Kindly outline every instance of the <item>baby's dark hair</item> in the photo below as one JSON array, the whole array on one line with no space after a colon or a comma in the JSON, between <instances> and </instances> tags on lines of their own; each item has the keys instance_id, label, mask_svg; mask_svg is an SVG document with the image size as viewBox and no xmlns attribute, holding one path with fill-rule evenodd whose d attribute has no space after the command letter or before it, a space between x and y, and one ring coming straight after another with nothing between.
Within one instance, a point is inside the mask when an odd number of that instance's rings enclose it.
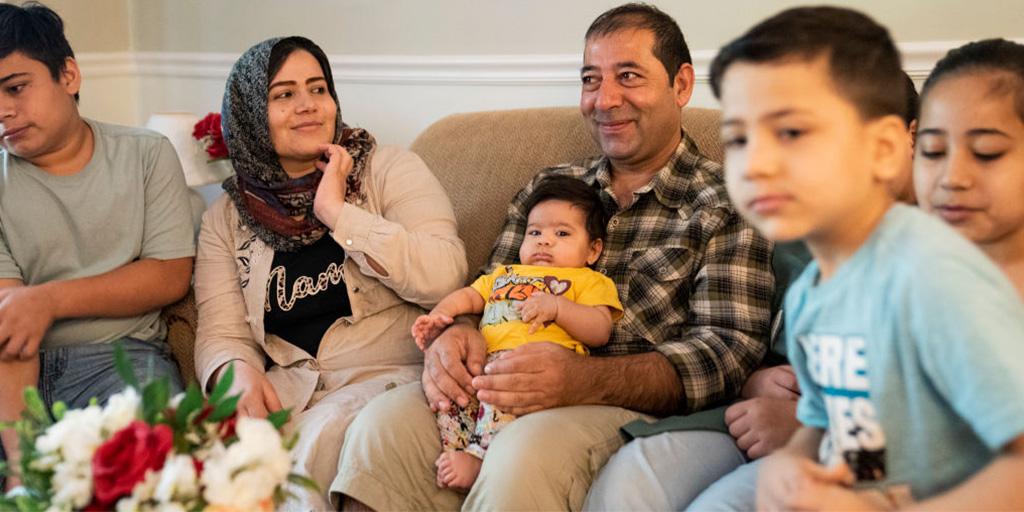
<instances>
[{"instance_id":1,"label":"baby's dark hair","mask_svg":"<svg viewBox=\"0 0 1024 512\"><path fill-rule=\"evenodd\" d=\"M948 52L942 59L938 61L924 84L921 95L923 101L936 84L946 78L969 73L994 73L999 75L992 85L991 94L1012 94L1017 115L1024 121L1024 45L1003 39L987 39L969 43Z\"/></svg>"},{"instance_id":2,"label":"baby's dark hair","mask_svg":"<svg viewBox=\"0 0 1024 512\"><path fill-rule=\"evenodd\" d=\"M862 118L868 120L890 115L904 116L907 106L899 53L887 29L864 14L850 9L824 6L791 8L766 19L723 47L713 61L710 70L712 91L720 100L723 77L729 66L737 62L772 63L791 61L810 61L824 55L828 60L830 78L838 93L853 104Z\"/></svg>"},{"instance_id":3,"label":"baby's dark hair","mask_svg":"<svg viewBox=\"0 0 1024 512\"><path fill-rule=\"evenodd\" d=\"M13 53L18 52L45 65L54 81L58 81L66 66L66 58L74 58L74 54L65 36L63 22L59 15L51 9L37 2L28 2L21 6L9 4L0 4L0 58L5 58ZM79 100L79 94L75 93L75 100Z\"/></svg>"},{"instance_id":4,"label":"baby's dark hair","mask_svg":"<svg viewBox=\"0 0 1024 512\"><path fill-rule=\"evenodd\" d=\"M524 206L527 216L539 203L556 200L565 201L582 210L585 216L585 225L587 233L591 241L604 239L606 235L607 223L607 216L597 191L580 180L569 176L559 175L554 175L542 179L535 187L526 200Z\"/></svg>"}]
</instances>

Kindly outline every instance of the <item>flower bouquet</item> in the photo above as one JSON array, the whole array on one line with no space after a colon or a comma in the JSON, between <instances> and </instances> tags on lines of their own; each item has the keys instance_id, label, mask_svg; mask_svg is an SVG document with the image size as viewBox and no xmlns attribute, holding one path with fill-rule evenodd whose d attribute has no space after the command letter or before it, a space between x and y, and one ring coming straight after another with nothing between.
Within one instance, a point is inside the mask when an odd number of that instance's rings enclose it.
<instances>
[{"instance_id":1,"label":"flower bouquet","mask_svg":"<svg viewBox=\"0 0 1024 512\"><path fill-rule=\"evenodd\" d=\"M200 143L203 149L209 157L208 162L212 162L217 160L226 159L229 153L223 138L221 122L221 114L213 112L208 114L194 125L192 137Z\"/></svg>"},{"instance_id":2,"label":"flower bouquet","mask_svg":"<svg viewBox=\"0 0 1024 512\"><path fill-rule=\"evenodd\" d=\"M115 349L116 369L128 386L101 408L95 400L85 409L69 410L60 401L52 406L52 420L36 388L25 389L26 410L18 421L0 426L17 430L22 454L16 471L0 465L0 472L19 475L22 485L0 498L0 511L118 510L229 511L269 510L287 498L286 482L315 489L317 485L308 478L291 472L292 462L288 451L297 439L283 440L280 433L290 414L287 410L276 412L264 420L237 416L236 409L239 396L226 396L233 380L233 367L227 368L207 399L195 383L177 397L170 397L168 380L160 379L141 387L121 347Z\"/></svg>"}]
</instances>

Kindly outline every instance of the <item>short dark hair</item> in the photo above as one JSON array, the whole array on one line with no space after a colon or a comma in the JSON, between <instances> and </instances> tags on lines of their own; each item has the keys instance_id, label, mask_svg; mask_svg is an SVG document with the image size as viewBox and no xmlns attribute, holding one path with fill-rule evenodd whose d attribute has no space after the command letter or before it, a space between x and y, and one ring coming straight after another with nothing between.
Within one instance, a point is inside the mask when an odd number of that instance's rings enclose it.
<instances>
[{"instance_id":1,"label":"short dark hair","mask_svg":"<svg viewBox=\"0 0 1024 512\"><path fill-rule=\"evenodd\" d=\"M765 63L792 60L812 60L824 55L828 60L830 78L838 93L853 104L863 119L873 119L888 115L904 116L907 106L899 53L887 29L863 13L849 9L833 7L800 7L783 11L754 26L743 35L722 47L711 66L711 85L716 98L720 99L723 76L730 65L739 62Z\"/></svg>"},{"instance_id":2,"label":"short dark hair","mask_svg":"<svg viewBox=\"0 0 1024 512\"><path fill-rule=\"evenodd\" d=\"M581 209L584 213L586 230L591 241L605 239L608 219L597 191L582 181L573 177L561 175L554 175L542 179L534 188L526 200L524 206L527 216L540 203L557 200L569 202L573 206Z\"/></svg>"},{"instance_id":3,"label":"short dark hair","mask_svg":"<svg viewBox=\"0 0 1024 512\"><path fill-rule=\"evenodd\" d=\"M949 51L943 58L938 61L924 84L921 95L924 100L932 88L943 79L967 73L983 73L987 72L1002 73L1005 77L1002 81L995 84L993 92L1012 93L1018 116L1024 121L1024 57L1024 45L1000 38L975 41Z\"/></svg>"},{"instance_id":4,"label":"short dark hair","mask_svg":"<svg viewBox=\"0 0 1024 512\"><path fill-rule=\"evenodd\" d=\"M0 4L0 58L5 58L16 52L22 53L29 58L44 63L54 81L58 81L66 66L66 58L74 58L74 54L64 34L64 24L59 15L49 8L37 2L28 2L20 6L9 4ZM79 94L75 93L75 100L79 100Z\"/></svg>"},{"instance_id":5,"label":"short dark hair","mask_svg":"<svg viewBox=\"0 0 1024 512\"><path fill-rule=\"evenodd\" d=\"M917 120L919 116L920 100L916 87L912 79L904 71L904 86L906 97L906 107L904 111L904 120L908 128L913 121Z\"/></svg>"},{"instance_id":6,"label":"short dark hair","mask_svg":"<svg viewBox=\"0 0 1024 512\"><path fill-rule=\"evenodd\" d=\"M309 52L319 64L326 80L328 91L337 104L338 99L329 60L324 51L315 43L309 39L299 36L292 36L281 39L272 47L268 62L267 84L272 83L274 77L280 70L289 55L298 50L303 50Z\"/></svg>"},{"instance_id":7,"label":"short dark hair","mask_svg":"<svg viewBox=\"0 0 1024 512\"><path fill-rule=\"evenodd\" d=\"M656 7L651 5L640 3L627 3L604 12L595 19L586 32L585 40L589 40L593 37L604 36L627 29L640 29L652 31L655 40L652 52L665 68L671 85L682 64L692 64L692 58L683 34L674 19Z\"/></svg>"}]
</instances>

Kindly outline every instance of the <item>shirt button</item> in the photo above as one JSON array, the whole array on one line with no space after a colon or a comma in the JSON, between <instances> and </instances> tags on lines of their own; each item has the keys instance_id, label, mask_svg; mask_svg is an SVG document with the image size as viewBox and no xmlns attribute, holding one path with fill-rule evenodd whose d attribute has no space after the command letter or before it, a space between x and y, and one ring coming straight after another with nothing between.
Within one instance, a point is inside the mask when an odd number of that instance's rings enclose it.
<instances>
[{"instance_id":1,"label":"shirt button","mask_svg":"<svg viewBox=\"0 0 1024 512\"><path fill-rule=\"evenodd\" d=\"M358 198L355 202L356 205L361 205L363 204L363 200L362 198Z\"/></svg>"},{"instance_id":2,"label":"shirt button","mask_svg":"<svg viewBox=\"0 0 1024 512\"><path fill-rule=\"evenodd\" d=\"M616 217L611 220L609 224L610 227L615 228L619 223L619 219Z\"/></svg>"},{"instance_id":3,"label":"shirt button","mask_svg":"<svg viewBox=\"0 0 1024 512\"><path fill-rule=\"evenodd\" d=\"M668 268L666 267L661 267L660 269L659 267L658 273L662 275L668 273Z\"/></svg>"},{"instance_id":4,"label":"shirt button","mask_svg":"<svg viewBox=\"0 0 1024 512\"><path fill-rule=\"evenodd\" d=\"M353 245L353 241L351 239L347 239L346 241L345 239L345 244L349 246Z\"/></svg>"}]
</instances>

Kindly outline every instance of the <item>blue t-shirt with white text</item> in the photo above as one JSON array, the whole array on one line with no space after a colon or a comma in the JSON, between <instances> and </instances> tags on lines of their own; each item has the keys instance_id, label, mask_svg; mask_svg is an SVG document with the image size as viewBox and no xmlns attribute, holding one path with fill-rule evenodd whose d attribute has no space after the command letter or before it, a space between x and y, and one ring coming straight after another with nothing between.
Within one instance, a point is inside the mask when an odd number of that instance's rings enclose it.
<instances>
[{"instance_id":1,"label":"blue t-shirt with white text","mask_svg":"<svg viewBox=\"0 0 1024 512\"><path fill-rule=\"evenodd\" d=\"M803 393L796 412L801 423L827 431L822 453L824 464L845 460L856 473L859 486L908 486L915 499L922 499L954 487L988 464L1008 442L1024 433L1024 344L1024 305L1006 277L979 249L942 222L912 207L894 205L866 242L826 282L818 284L819 267L812 262L792 286L785 300L788 351Z\"/></svg>"}]
</instances>

